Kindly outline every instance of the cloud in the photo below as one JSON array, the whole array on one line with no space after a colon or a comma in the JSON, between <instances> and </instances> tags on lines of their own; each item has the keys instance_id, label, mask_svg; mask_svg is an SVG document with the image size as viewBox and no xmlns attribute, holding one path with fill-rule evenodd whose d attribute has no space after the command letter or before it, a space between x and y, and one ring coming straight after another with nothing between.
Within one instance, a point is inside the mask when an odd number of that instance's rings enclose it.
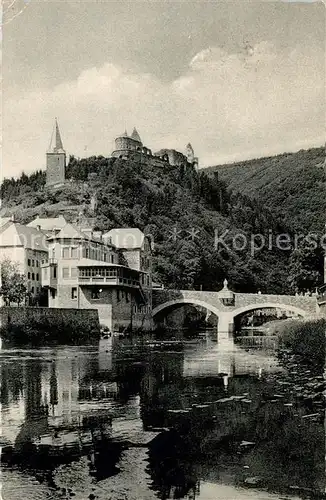
<instances>
[{"instance_id":1,"label":"cloud","mask_svg":"<svg viewBox=\"0 0 326 500\"><path fill-rule=\"evenodd\" d=\"M21 170L30 171L45 167L45 152L49 142L54 116L58 117L64 145L68 153L78 156L97 154L109 155L113 149L115 137L126 128L131 129L136 126L145 144L153 150L171 146L182 151L189 140L193 145L202 165L214 164L289 151L324 143L324 56L322 48L308 49L280 50L267 41L254 45L246 42L238 53L228 53L218 47L205 48L192 58L184 74L173 82L162 82L150 74L126 70L111 62L83 71L76 80L66 82L53 88L23 94L18 98L5 100L3 119L3 171L5 176L20 174Z\"/></svg>"}]
</instances>

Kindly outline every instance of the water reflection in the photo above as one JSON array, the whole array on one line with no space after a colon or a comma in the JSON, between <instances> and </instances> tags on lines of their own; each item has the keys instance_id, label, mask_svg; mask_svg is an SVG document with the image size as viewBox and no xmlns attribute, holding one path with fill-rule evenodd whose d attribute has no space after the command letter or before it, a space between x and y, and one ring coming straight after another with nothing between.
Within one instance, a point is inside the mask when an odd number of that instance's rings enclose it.
<instances>
[{"instance_id":1,"label":"water reflection","mask_svg":"<svg viewBox=\"0 0 326 500\"><path fill-rule=\"evenodd\" d=\"M288 376L274 357L260 352L247 352L239 348L222 349L208 342L187 348L182 352L152 352L119 343L112 346L102 341L98 348L60 348L18 352L14 350L1 351L3 461L11 471L15 467L30 468L30 475L41 474L52 485L62 465L68 466L65 471L72 470L78 462L85 475L102 484L114 476L119 477L124 451L133 448L147 450L147 466L144 472L151 486L148 491L157 498L210 498L202 494L216 485L215 498L220 489L243 485L253 476L257 480L255 486L283 492L291 485L318 490L323 489L323 426L321 420L301 419L308 411L303 402L296 401L286 380L281 391L277 381ZM244 490L242 498L259 498Z\"/></svg>"}]
</instances>

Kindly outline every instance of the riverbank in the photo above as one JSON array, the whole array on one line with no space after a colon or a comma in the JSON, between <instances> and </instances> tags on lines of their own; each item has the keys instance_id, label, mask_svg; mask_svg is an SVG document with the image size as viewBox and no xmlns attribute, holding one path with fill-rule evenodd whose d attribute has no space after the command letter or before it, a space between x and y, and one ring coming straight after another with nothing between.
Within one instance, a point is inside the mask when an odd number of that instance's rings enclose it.
<instances>
[{"instance_id":1,"label":"riverbank","mask_svg":"<svg viewBox=\"0 0 326 500\"><path fill-rule=\"evenodd\" d=\"M14 307L4 306L0 308L0 334L3 344L18 346L34 346L60 344L82 345L99 340L100 334L100 328L97 310L33 307Z\"/></svg>"},{"instance_id":2,"label":"riverbank","mask_svg":"<svg viewBox=\"0 0 326 500\"><path fill-rule=\"evenodd\" d=\"M281 322L274 326L274 334L279 337L280 347L291 350L293 354L301 356L303 360L320 368L324 366L325 362L325 351L326 339L325 335L326 329L326 318L318 318L320 319L306 320L289 320Z\"/></svg>"}]
</instances>

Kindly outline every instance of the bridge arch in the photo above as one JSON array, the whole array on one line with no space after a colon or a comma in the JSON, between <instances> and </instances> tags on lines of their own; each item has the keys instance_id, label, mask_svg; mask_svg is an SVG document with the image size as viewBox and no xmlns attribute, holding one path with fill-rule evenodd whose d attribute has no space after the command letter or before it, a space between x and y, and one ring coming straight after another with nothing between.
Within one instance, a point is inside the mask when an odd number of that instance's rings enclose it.
<instances>
[{"instance_id":1,"label":"bridge arch","mask_svg":"<svg viewBox=\"0 0 326 500\"><path fill-rule=\"evenodd\" d=\"M283 303L271 302L264 302L262 303L253 303L236 309L232 311L232 315L233 319L238 316L244 313L252 311L259 309L266 309L275 308L280 309L286 311L290 311L305 317L309 316L309 313L305 310L299 307L288 304Z\"/></svg>"},{"instance_id":2,"label":"bridge arch","mask_svg":"<svg viewBox=\"0 0 326 500\"><path fill-rule=\"evenodd\" d=\"M174 306L177 305L183 304L200 306L208 310L212 313L218 317L221 315L221 311L219 310L215 307L207 302L196 299L192 299L180 298L181 299L176 299L168 301L155 307L152 312L153 318L158 314L164 310Z\"/></svg>"}]
</instances>

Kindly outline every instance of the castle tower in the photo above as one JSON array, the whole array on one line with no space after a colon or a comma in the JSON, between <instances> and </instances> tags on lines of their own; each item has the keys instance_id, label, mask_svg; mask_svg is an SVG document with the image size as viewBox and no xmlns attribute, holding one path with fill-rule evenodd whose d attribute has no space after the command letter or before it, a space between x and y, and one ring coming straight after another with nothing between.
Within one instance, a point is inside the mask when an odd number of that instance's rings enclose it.
<instances>
[{"instance_id":1,"label":"castle tower","mask_svg":"<svg viewBox=\"0 0 326 500\"><path fill-rule=\"evenodd\" d=\"M186 147L186 154L187 162L192 165L196 168L198 168L198 157L195 157L194 155L194 151L190 143L188 143Z\"/></svg>"},{"instance_id":2,"label":"castle tower","mask_svg":"<svg viewBox=\"0 0 326 500\"><path fill-rule=\"evenodd\" d=\"M65 181L66 154L65 149L64 151L57 120L55 119L54 129L52 134L49 148L46 154L46 186L55 186L62 185Z\"/></svg>"},{"instance_id":3,"label":"castle tower","mask_svg":"<svg viewBox=\"0 0 326 500\"><path fill-rule=\"evenodd\" d=\"M194 151L190 143L188 143L186 147L186 155L188 163L193 164L194 160Z\"/></svg>"},{"instance_id":4,"label":"castle tower","mask_svg":"<svg viewBox=\"0 0 326 500\"><path fill-rule=\"evenodd\" d=\"M142 151L143 145L140 138L139 134L135 127L130 137L126 131L115 139L115 149L112 153L112 157L122 158L126 159L132 154L137 151Z\"/></svg>"}]
</instances>

